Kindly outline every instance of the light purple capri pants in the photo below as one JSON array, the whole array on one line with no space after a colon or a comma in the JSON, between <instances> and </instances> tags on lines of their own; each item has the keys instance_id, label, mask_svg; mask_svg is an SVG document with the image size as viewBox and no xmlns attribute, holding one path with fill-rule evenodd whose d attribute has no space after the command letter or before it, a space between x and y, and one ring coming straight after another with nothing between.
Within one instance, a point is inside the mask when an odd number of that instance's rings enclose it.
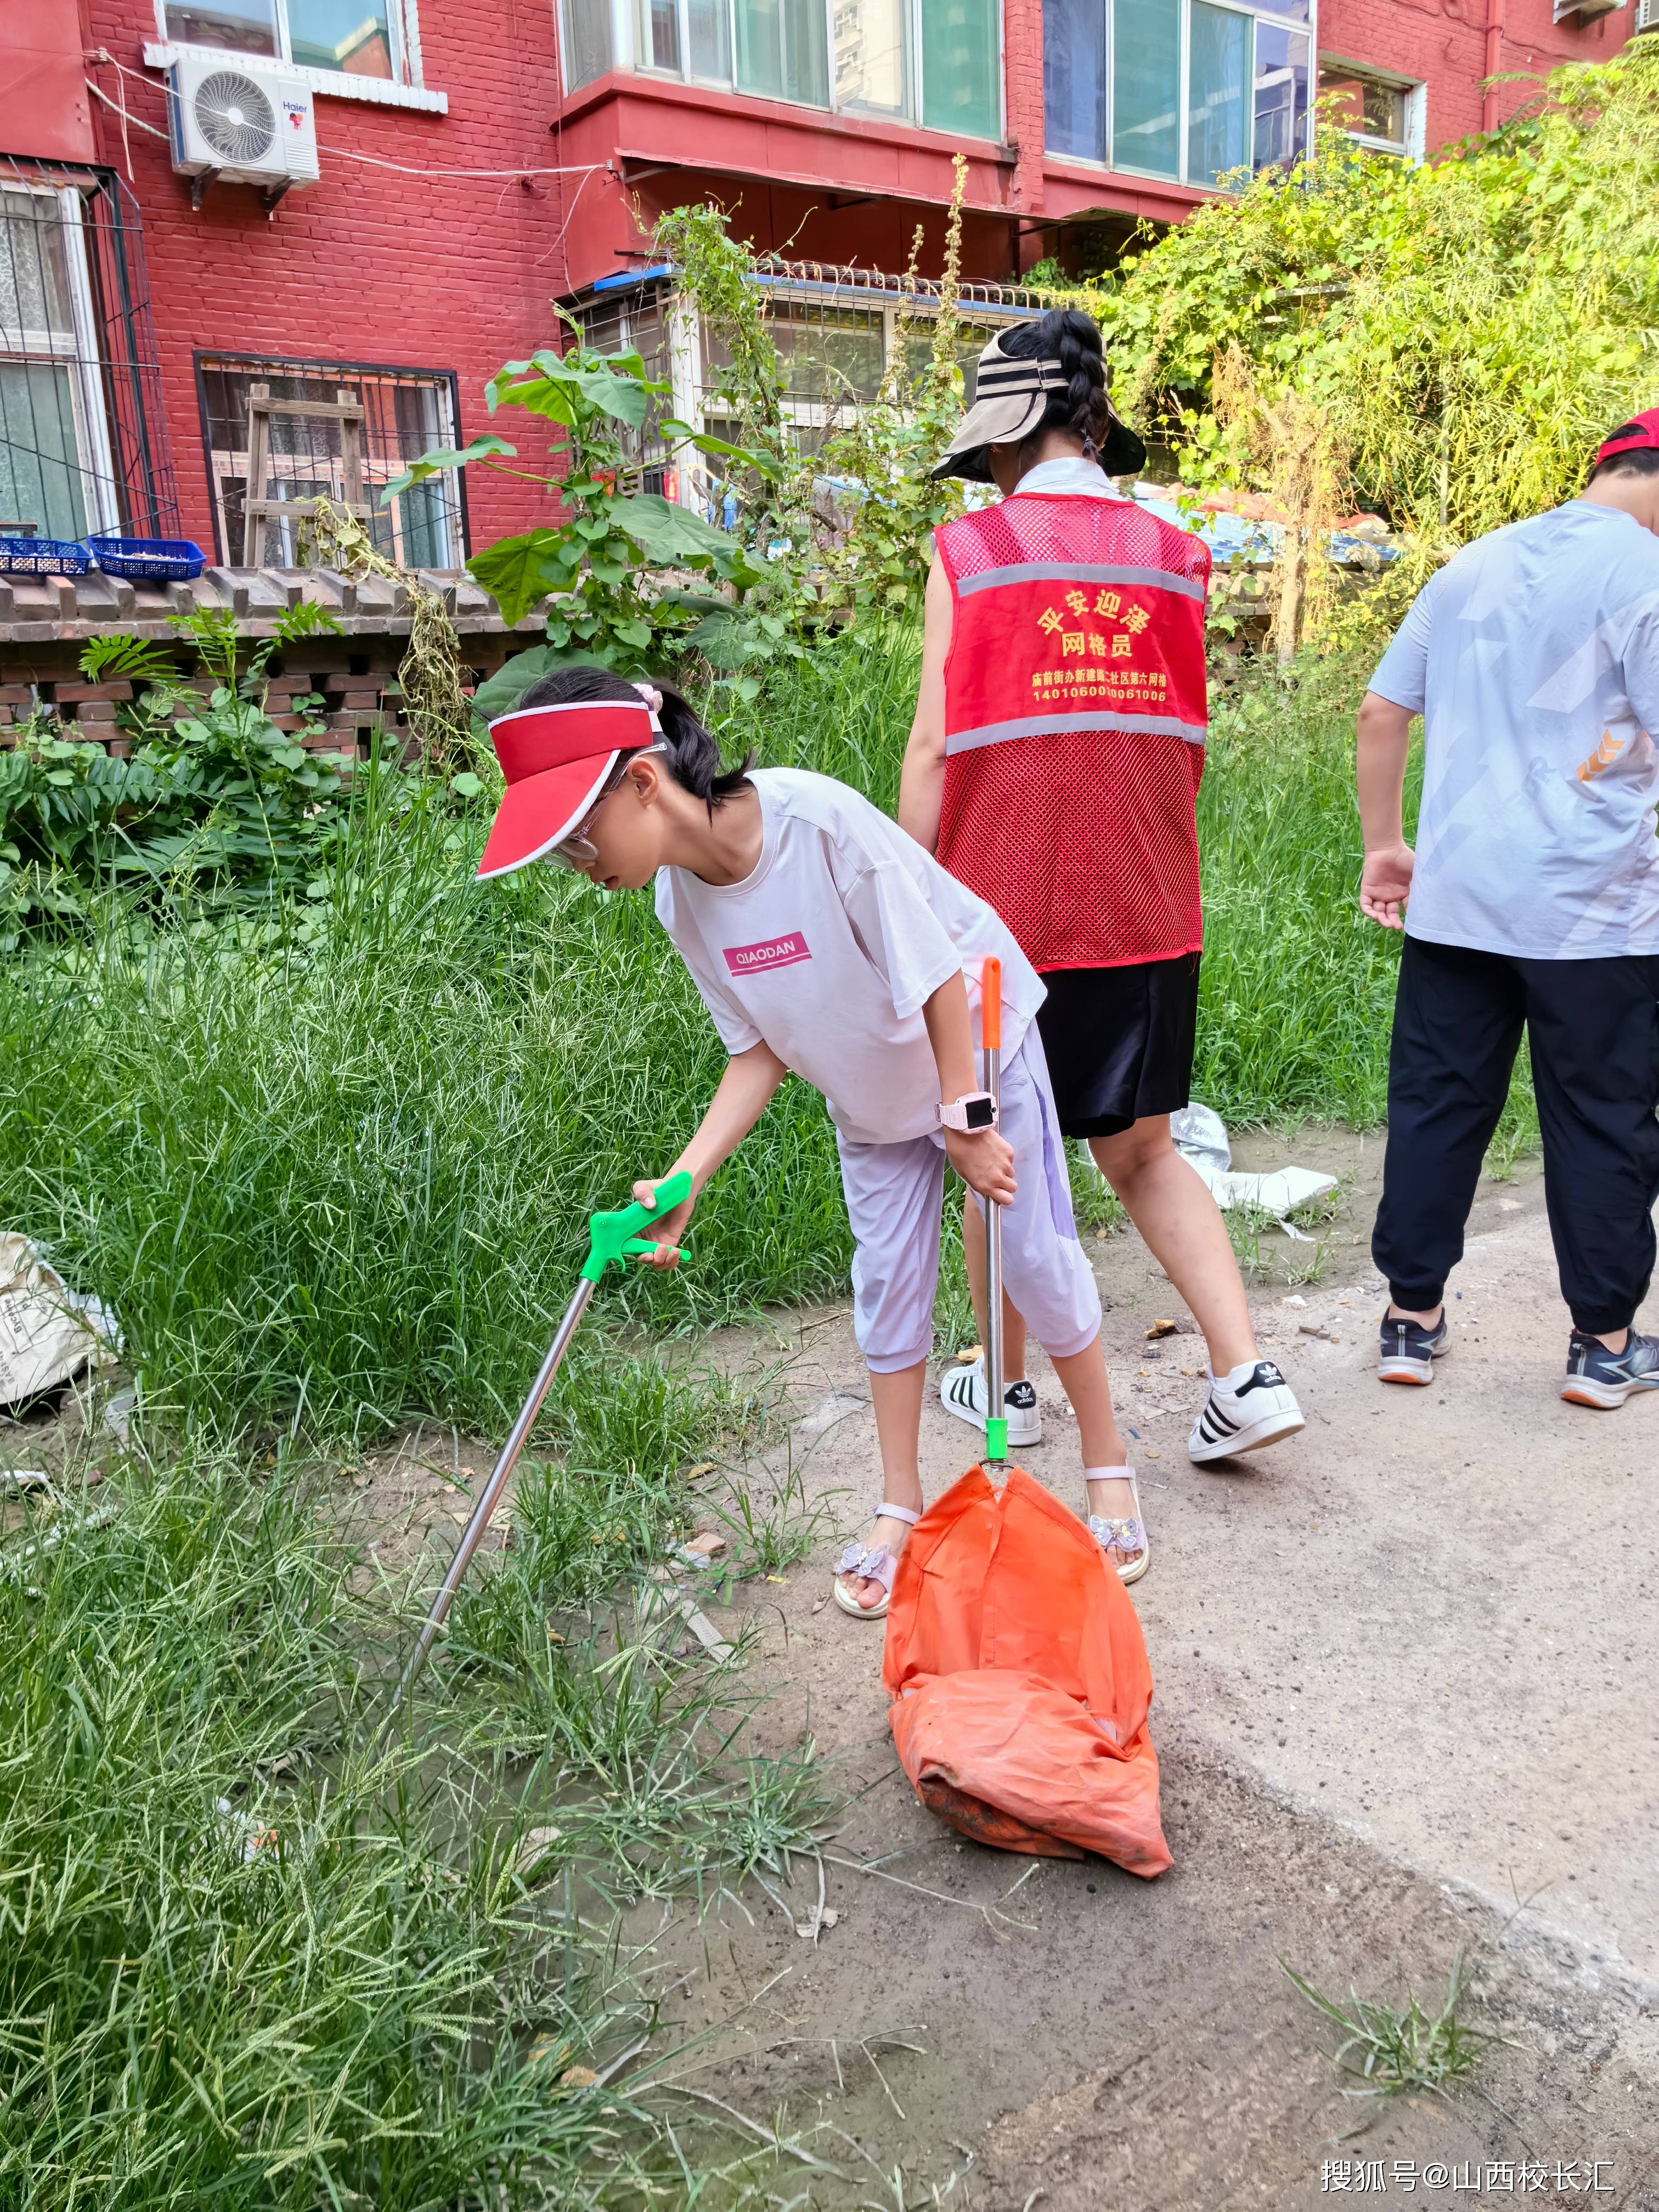
<instances>
[{"instance_id":1,"label":"light purple capri pants","mask_svg":"<svg viewBox=\"0 0 1659 2212\"><path fill-rule=\"evenodd\" d=\"M933 1349L933 1313L939 1274L945 1157L940 1134L886 1144L854 1143L837 1134L845 1199L856 1246L852 1268L855 1336L871 1371L899 1372L927 1359ZM1003 1269L1006 1291L1050 1358L1069 1358L1086 1349L1102 1326L1097 1281L1076 1236L1064 1146L1036 1022L1001 1068L1000 1127L1012 1147L1018 1191L1013 1205L1002 1210Z\"/></svg>"}]
</instances>

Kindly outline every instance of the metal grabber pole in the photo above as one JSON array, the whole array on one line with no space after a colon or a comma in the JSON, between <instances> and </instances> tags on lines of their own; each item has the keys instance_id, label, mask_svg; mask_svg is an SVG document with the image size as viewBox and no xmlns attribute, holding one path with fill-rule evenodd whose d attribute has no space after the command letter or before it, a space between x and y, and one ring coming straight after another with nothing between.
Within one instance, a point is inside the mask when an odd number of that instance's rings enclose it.
<instances>
[{"instance_id":1,"label":"metal grabber pole","mask_svg":"<svg viewBox=\"0 0 1659 2212\"><path fill-rule=\"evenodd\" d=\"M986 1360L988 1407L986 1464L1005 1464L1007 1458L1007 1424L1003 1370L1003 1304L1000 1205L988 1197L982 1202L986 1218L987 1294ZM1001 969L999 958L987 957L981 970L981 1030L985 1086L1000 1114Z\"/></svg>"},{"instance_id":2,"label":"metal grabber pole","mask_svg":"<svg viewBox=\"0 0 1659 2212\"><path fill-rule=\"evenodd\" d=\"M691 1176L684 1170L657 1184L652 1208L637 1202L617 1211L595 1212L589 1219L589 1250L575 1291L534 1382L473 1510L397 1687L387 1716L388 1723L400 1710L442 1626L592 1297L594 1287L610 1264L623 1265L623 1255L653 1252L657 1243L637 1232L683 1203L691 1192Z\"/></svg>"}]
</instances>

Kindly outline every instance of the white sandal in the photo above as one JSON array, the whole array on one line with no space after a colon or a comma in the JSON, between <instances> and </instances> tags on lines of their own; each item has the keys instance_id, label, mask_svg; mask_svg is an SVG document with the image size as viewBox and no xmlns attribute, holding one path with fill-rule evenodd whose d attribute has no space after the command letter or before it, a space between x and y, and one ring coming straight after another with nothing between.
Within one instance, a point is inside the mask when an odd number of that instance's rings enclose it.
<instances>
[{"instance_id":1,"label":"white sandal","mask_svg":"<svg viewBox=\"0 0 1659 2212\"><path fill-rule=\"evenodd\" d=\"M848 1543L836 1569L832 1587L836 1602L842 1611L860 1620L875 1620L886 1617L897 1564L896 1558L885 1544L866 1548L855 1539ZM866 1607L844 1592L841 1577L850 1573L878 1582L884 1594L878 1604ZM886 1501L877 1507L874 1519L892 1518L914 1527L921 1514Z\"/></svg>"},{"instance_id":2,"label":"white sandal","mask_svg":"<svg viewBox=\"0 0 1659 2212\"><path fill-rule=\"evenodd\" d=\"M1087 1527L1125 1586L1136 1582L1146 1571L1150 1559L1150 1548L1141 1510L1137 1479L1133 1469L1127 1467L1103 1470L1104 1479L1127 1479L1134 1502L1134 1513L1130 1518L1120 1519L1091 1513L1087 1517ZM1112 1548L1138 1552L1139 1556L1127 1562L1113 1562L1109 1556Z\"/></svg>"}]
</instances>

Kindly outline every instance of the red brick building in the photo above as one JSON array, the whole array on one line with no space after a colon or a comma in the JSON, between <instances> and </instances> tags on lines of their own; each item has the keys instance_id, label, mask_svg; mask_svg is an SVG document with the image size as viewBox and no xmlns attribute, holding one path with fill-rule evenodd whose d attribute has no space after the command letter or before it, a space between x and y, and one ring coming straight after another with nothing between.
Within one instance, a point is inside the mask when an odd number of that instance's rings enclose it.
<instances>
[{"instance_id":1,"label":"red brick building","mask_svg":"<svg viewBox=\"0 0 1659 2212\"><path fill-rule=\"evenodd\" d=\"M582 298L618 329L645 283L651 222L664 207L714 197L762 247L863 270L902 269L918 222L936 270L957 152L968 158L964 275L990 285L1056 253L1071 265L1108 253L1138 217L1176 221L1228 170L1286 158L1304 139L1314 88L1345 88L1357 134L1407 157L1494 125L1527 94L1515 83L1483 93L1485 77L1612 54L1632 27L1632 0L1607 11L1550 0L0 0L0 523L32 521L53 536L123 526L193 536L222 559L240 560L251 387L313 402L344 392L362 404L368 491L426 447L463 442L484 425L483 381L500 363L550 337L554 299ZM178 173L168 131L186 104L169 89L178 69L264 84L280 113L314 137L316 176L291 188ZM449 477L403 497L385 527L402 558L437 568L538 514L535 487L475 472L465 492ZM272 425L280 474L297 490L341 488L338 428L296 421ZM845 347L878 360L892 327L852 289L817 315ZM268 558L285 557L284 526L273 525Z\"/></svg>"}]
</instances>

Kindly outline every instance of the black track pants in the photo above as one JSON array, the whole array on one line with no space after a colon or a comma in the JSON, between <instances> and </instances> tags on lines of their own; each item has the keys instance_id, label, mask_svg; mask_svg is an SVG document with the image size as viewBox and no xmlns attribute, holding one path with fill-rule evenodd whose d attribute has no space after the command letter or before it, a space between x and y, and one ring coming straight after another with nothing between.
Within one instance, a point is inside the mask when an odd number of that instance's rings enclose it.
<instances>
[{"instance_id":1,"label":"black track pants","mask_svg":"<svg viewBox=\"0 0 1659 2212\"><path fill-rule=\"evenodd\" d=\"M1463 1249L1464 1229L1486 1151L1503 1109L1523 1024L1527 1026L1543 1144L1547 1204L1562 1289L1577 1329L1600 1334L1628 1326L1647 1292L1656 1253L1652 1211L1659 1186L1659 956L1539 961L1406 939L1403 950L1390 1054L1388 1137L1383 1189L1371 1247L1396 1305L1418 1311L1434 1309Z\"/></svg>"}]
</instances>

